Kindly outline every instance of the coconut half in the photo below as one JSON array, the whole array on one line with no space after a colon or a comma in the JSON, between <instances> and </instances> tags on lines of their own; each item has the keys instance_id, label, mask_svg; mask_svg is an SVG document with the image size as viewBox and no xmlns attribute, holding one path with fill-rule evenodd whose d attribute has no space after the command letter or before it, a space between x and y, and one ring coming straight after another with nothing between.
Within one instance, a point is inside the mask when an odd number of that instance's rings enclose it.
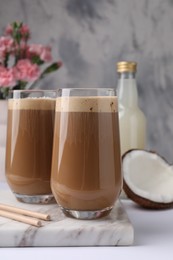
<instances>
[{"instance_id":1,"label":"coconut half","mask_svg":"<svg viewBox=\"0 0 173 260\"><path fill-rule=\"evenodd\" d=\"M166 162L162 157L155 153L143 150L129 150L123 157L122 164L122 168L124 176L124 182L123 187L125 192L129 198L143 207L157 209L168 208L173 206L173 167Z\"/></svg>"}]
</instances>

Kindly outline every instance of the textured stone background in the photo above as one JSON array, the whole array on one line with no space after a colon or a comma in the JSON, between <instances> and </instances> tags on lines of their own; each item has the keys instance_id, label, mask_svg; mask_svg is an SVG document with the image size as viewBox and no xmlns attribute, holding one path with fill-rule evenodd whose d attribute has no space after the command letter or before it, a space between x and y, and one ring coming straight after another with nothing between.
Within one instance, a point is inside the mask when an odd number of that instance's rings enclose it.
<instances>
[{"instance_id":1,"label":"textured stone background","mask_svg":"<svg viewBox=\"0 0 173 260\"><path fill-rule=\"evenodd\" d=\"M30 26L32 33L32 42L51 44L53 48L54 57L62 60L64 64L63 68L53 75L53 74L44 82L42 88L75 87L113 87L117 85L117 76L115 70L115 66L116 62L123 59L128 60L136 60L138 63L138 72L137 76L140 101L140 105L146 115L148 124L148 148L156 151L166 158L171 163L173 163L173 0L105 0L0 0L0 31L2 31L6 24L15 20L23 21Z\"/></svg>"}]
</instances>

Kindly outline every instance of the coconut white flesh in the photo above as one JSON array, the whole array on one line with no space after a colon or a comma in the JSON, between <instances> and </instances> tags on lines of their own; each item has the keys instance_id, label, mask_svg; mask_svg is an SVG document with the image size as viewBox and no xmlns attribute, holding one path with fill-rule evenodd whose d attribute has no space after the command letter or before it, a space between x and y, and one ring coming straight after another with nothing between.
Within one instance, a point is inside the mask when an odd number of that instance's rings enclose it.
<instances>
[{"instance_id":1,"label":"coconut white flesh","mask_svg":"<svg viewBox=\"0 0 173 260\"><path fill-rule=\"evenodd\" d=\"M164 203L168 203L173 202L173 167L171 166L158 155L157 154L141 150L133 150L126 154L123 160L123 164L122 165L123 169L124 179L129 188L137 195L155 202Z\"/></svg>"}]
</instances>

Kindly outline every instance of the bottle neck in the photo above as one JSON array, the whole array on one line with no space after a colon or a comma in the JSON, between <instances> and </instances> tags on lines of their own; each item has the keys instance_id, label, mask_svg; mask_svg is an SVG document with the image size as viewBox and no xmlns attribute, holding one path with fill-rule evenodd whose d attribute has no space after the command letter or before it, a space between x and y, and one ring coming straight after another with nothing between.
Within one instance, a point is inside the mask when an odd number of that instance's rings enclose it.
<instances>
[{"instance_id":1,"label":"bottle neck","mask_svg":"<svg viewBox=\"0 0 173 260\"><path fill-rule=\"evenodd\" d=\"M134 107L138 106L138 95L136 82L135 73L129 72L122 72L124 73L119 73L118 85L118 89L117 90L120 106L129 107Z\"/></svg>"},{"instance_id":2,"label":"bottle neck","mask_svg":"<svg viewBox=\"0 0 173 260\"><path fill-rule=\"evenodd\" d=\"M136 74L133 72L120 72L122 73L118 73L119 80L120 79L136 79Z\"/></svg>"}]
</instances>

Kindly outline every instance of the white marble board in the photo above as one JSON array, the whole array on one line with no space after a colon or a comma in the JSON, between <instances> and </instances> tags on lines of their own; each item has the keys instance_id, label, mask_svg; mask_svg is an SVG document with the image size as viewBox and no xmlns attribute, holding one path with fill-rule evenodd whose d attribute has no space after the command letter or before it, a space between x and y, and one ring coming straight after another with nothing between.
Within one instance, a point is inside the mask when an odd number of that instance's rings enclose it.
<instances>
[{"instance_id":1,"label":"white marble board","mask_svg":"<svg viewBox=\"0 0 173 260\"><path fill-rule=\"evenodd\" d=\"M89 221L83 220L77 220L65 217L61 211L57 204L45 205L36 205L26 204L18 202L8 188L0 188L0 203L8 204L22 208L45 213L49 213L52 217L52 221L45 221L42 227L36 227L2 217L0 217L0 247L48 247L71 246L112 246L129 245L133 244L134 234L133 227L129 220L125 211L120 202L117 202L109 216L102 218L103 219Z\"/></svg>"}]
</instances>

